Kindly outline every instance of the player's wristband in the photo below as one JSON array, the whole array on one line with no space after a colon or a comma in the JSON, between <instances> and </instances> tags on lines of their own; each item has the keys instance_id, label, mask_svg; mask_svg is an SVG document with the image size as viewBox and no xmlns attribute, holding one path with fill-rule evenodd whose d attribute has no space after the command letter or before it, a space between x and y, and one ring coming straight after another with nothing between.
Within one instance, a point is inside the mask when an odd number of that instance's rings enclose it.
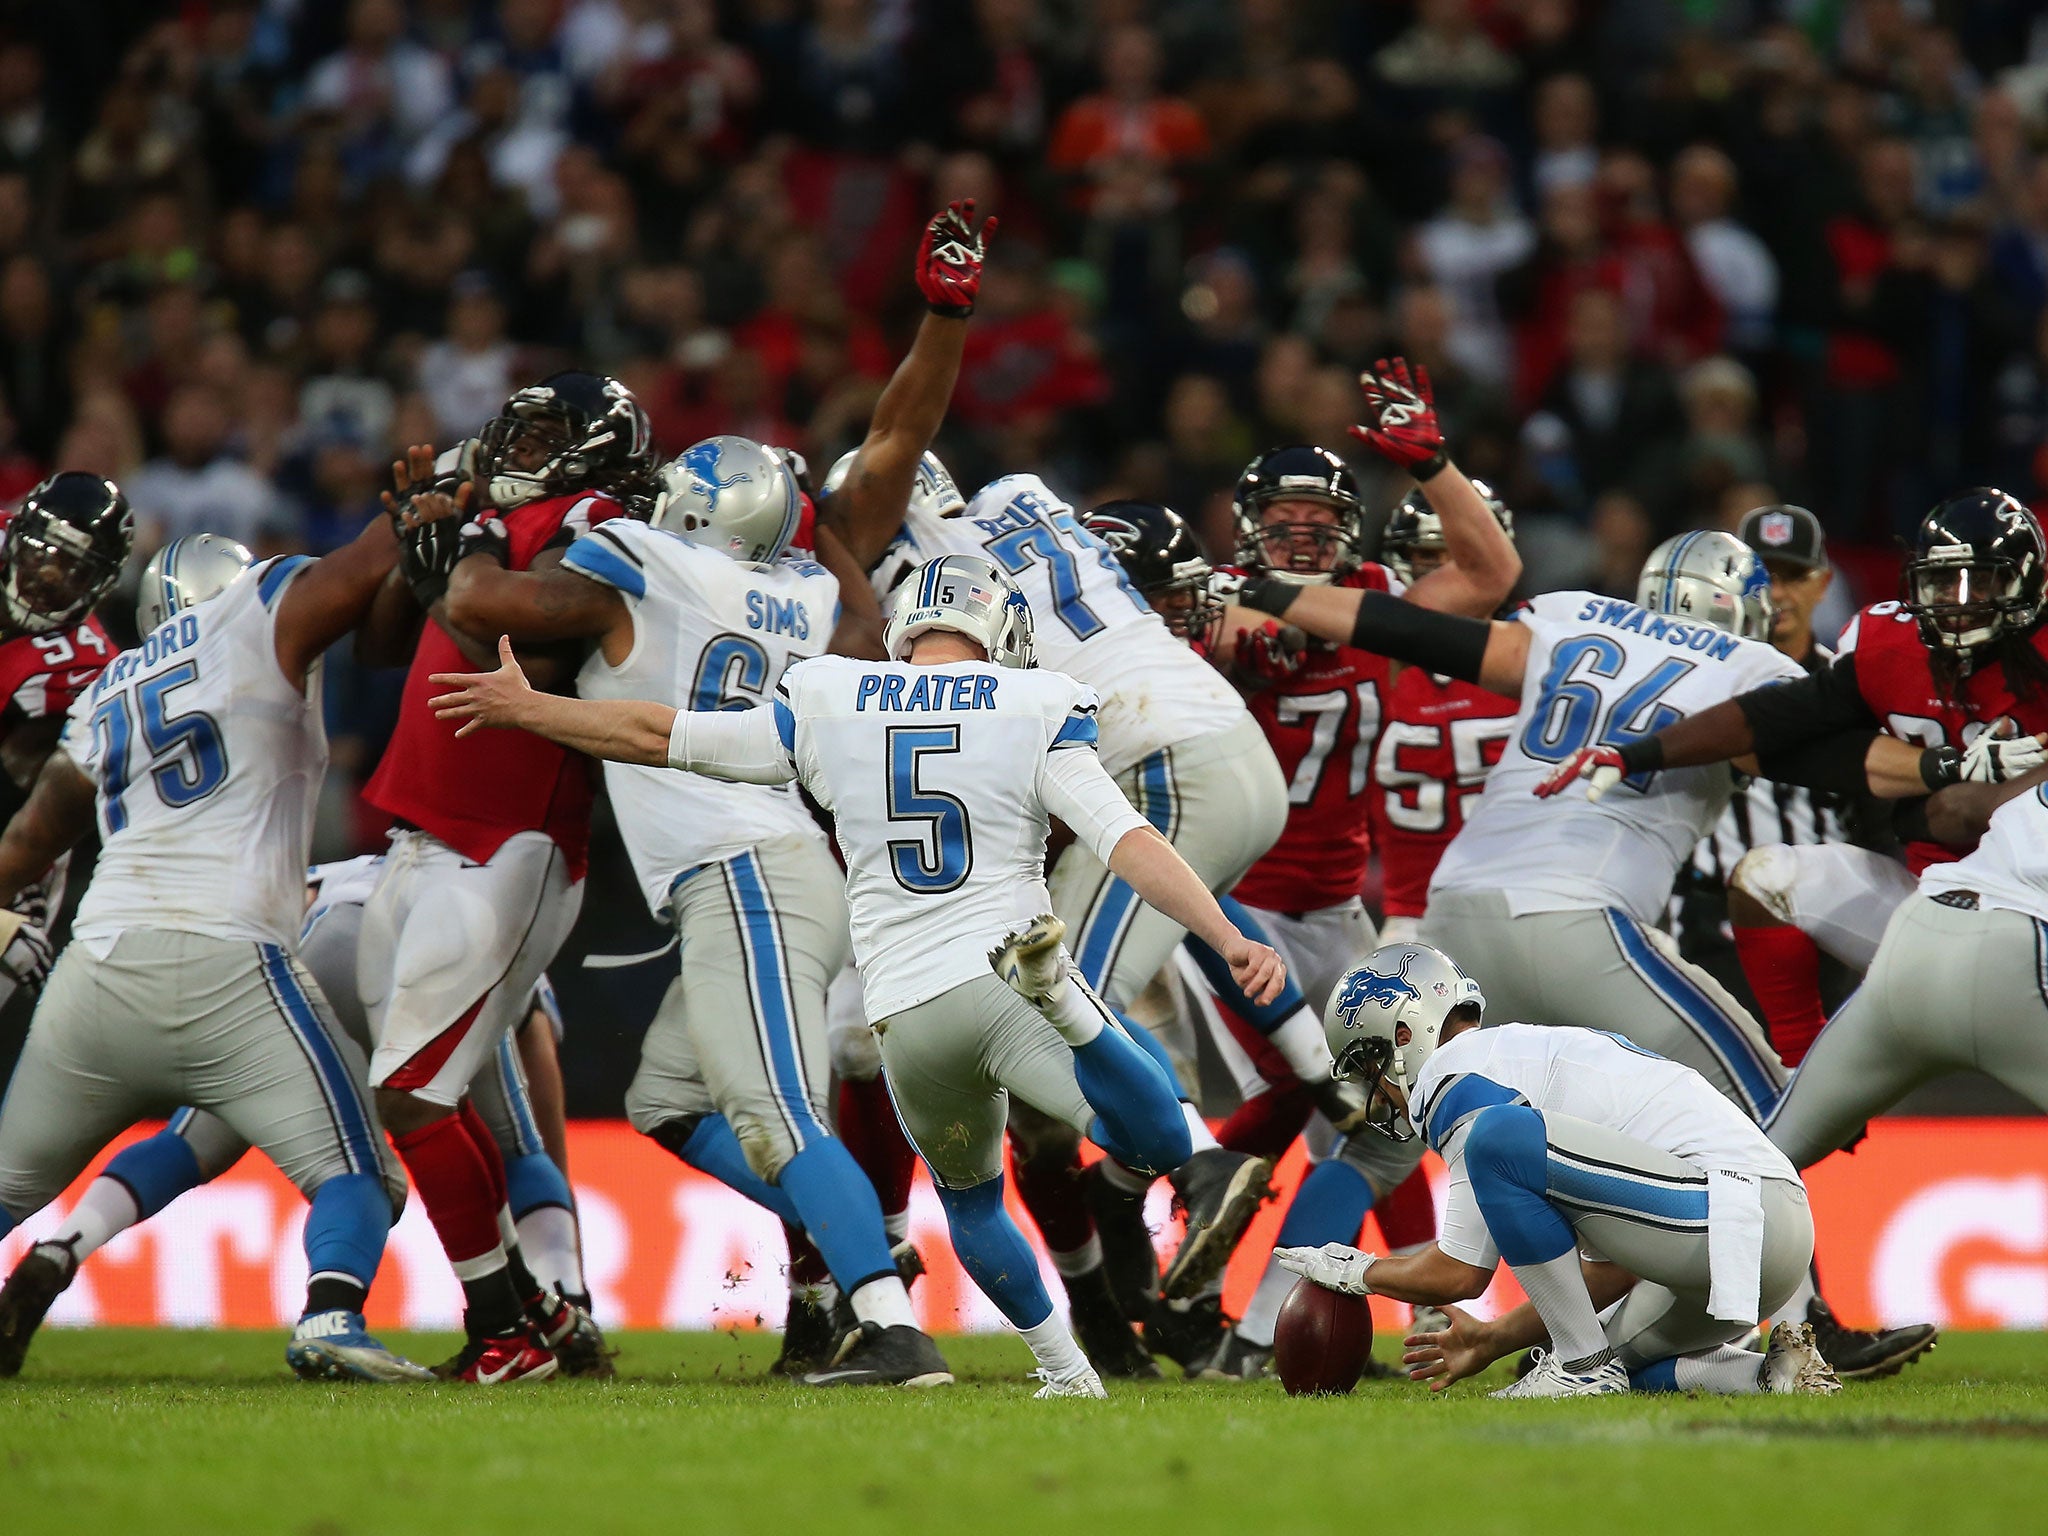
<instances>
[{"instance_id":1,"label":"player's wristband","mask_svg":"<svg viewBox=\"0 0 2048 1536\"><path fill-rule=\"evenodd\" d=\"M1275 618L1281 618L1302 592L1302 583L1268 575L1247 577L1233 600L1240 606L1256 610Z\"/></svg>"},{"instance_id":2,"label":"player's wristband","mask_svg":"<svg viewBox=\"0 0 2048 1536\"><path fill-rule=\"evenodd\" d=\"M1436 612L1385 592L1363 591L1349 644L1355 647L1423 667L1433 673L1470 682L1478 682L1491 632L1490 622Z\"/></svg>"},{"instance_id":3,"label":"player's wristband","mask_svg":"<svg viewBox=\"0 0 2048 1536\"><path fill-rule=\"evenodd\" d=\"M1662 770L1665 760L1664 742L1655 734L1626 743L1618 749L1625 776Z\"/></svg>"},{"instance_id":4,"label":"player's wristband","mask_svg":"<svg viewBox=\"0 0 2048 1536\"><path fill-rule=\"evenodd\" d=\"M949 304L926 300L928 312L942 318L966 319L974 313L974 304Z\"/></svg>"},{"instance_id":5,"label":"player's wristband","mask_svg":"<svg viewBox=\"0 0 2048 1536\"><path fill-rule=\"evenodd\" d=\"M1962 782L1962 753L1952 745L1925 749L1920 756L1919 767L1922 780L1931 792Z\"/></svg>"}]
</instances>

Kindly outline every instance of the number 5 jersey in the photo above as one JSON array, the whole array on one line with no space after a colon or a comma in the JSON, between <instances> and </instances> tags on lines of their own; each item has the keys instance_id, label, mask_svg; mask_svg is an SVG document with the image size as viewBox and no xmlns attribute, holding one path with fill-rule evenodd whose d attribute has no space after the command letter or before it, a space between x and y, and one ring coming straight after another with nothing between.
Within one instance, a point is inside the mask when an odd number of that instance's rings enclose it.
<instances>
[{"instance_id":1,"label":"number 5 jersey","mask_svg":"<svg viewBox=\"0 0 2048 1536\"><path fill-rule=\"evenodd\" d=\"M297 947L314 813L328 758L316 663L302 693L286 678L276 658L274 628L280 599L309 558L292 555L253 565L214 598L174 615L138 645L114 658L73 705L60 746L96 785L102 851L74 923L74 936L101 956L128 929L156 929Z\"/></svg>"},{"instance_id":2,"label":"number 5 jersey","mask_svg":"<svg viewBox=\"0 0 2048 1536\"><path fill-rule=\"evenodd\" d=\"M1578 784L1547 800L1532 792L1557 764L1585 745L1623 745L1751 688L1805 676L1798 664L1768 645L1689 621L1648 612L1632 602L1581 591L1544 594L1515 616L1531 635L1519 710L1484 793L1439 863L1429 891L1498 891L1513 914L1613 907L1648 925L1657 921L1668 899L1676 871L1720 815L1734 788L1733 770L1725 764L1668 770L1625 781L1594 803Z\"/></svg>"}]
</instances>

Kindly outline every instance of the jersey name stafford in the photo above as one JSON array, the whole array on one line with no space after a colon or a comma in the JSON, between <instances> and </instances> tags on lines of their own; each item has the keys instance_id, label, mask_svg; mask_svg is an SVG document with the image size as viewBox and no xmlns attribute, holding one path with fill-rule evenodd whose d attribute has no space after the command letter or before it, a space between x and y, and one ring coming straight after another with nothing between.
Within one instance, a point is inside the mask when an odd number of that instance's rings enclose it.
<instances>
[{"instance_id":1,"label":"jersey name stafford","mask_svg":"<svg viewBox=\"0 0 2048 1536\"><path fill-rule=\"evenodd\" d=\"M1739 637L1713 627L1699 625L1648 612L1634 603L1622 599L1589 597L1578 613L1578 621L1599 623L1622 633L1638 634L1649 640L1661 640L1675 648L1689 650L1716 661L1729 660L1743 642Z\"/></svg>"},{"instance_id":2,"label":"jersey name stafford","mask_svg":"<svg viewBox=\"0 0 2048 1536\"><path fill-rule=\"evenodd\" d=\"M579 692L590 698L655 698L698 712L763 707L788 668L822 650L831 633L838 604L837 580L817 564L791 557L757 568L646 524L615 519L576 540L564 560L570 570L617 590L634 617L634 645L616 669L595 652L579 673ZM664 913L677 880L690 870L735 856L774 837L822 837L799 797L786 787L732 783L651 767L607 762L604 769L627 851L652 912Z\"/></svg>"}]
</instances>

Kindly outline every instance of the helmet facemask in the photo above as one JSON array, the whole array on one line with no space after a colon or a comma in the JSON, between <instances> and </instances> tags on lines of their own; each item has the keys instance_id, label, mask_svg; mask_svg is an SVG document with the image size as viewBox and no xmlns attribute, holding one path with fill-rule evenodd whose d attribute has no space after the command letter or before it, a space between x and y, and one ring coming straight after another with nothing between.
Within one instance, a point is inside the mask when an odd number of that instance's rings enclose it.
<instances>
[{"instance_id":1,"label":"helmet facemask","mask_svg":"<svg viewBox=\"0 0 2048 1536\"><path fill-rule=\"evenodd\" d=\"M77 625L114 586L122 566L97 549L89 535L67 523L26 508L8 531L4 585L0 587L11 626L25 634L47 634Z\"/></svg>"},{"instance_id":2,"label":"helmet facemask","mask_svg":"<svg viewBox=\"0 0 2048 1536\"><path fill-rule=\"evenodd\" d=\"M1321 584L1348 573L1362 562L1363 538L1357 506L1284 488L1256 498L1239 515L1238 561L1250 568L1280 573L1302 583ZM1304 504L1329 510L1326 518L1269 519L1268 508Z\"/></svg>"},{"instance_id":3,"label":"helmet facemask","mask_svg":"<svg viewBox=\"0 0 2048 1536\"><path fill-rule=\"evenodd\" d=\"M1964 544L1949 550L1938 549L1910 562L1904 574L1904 608L1916 618L1924 644L1933 649L1968 652L1990 644L2010 631L2029 627L2035 616L2024 590L2023 572L2012 559L1987 557Z\"/></svg>"}]
</instances>

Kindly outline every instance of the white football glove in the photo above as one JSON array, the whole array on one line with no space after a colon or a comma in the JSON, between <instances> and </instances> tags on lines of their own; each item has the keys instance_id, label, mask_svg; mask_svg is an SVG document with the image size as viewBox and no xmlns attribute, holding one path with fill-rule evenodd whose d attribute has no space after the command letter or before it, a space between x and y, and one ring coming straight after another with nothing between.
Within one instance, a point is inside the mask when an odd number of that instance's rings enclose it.
<instances>
[{"instance_id":1,"label":"white football glove","mask_svg":"<svg viewBox=\"0 0 2048 1536\"><path fill-rule=\"evenodd\" d=\"M1967 782L2002 783L2039 767L2048 760L2048 749L2036 735L1999 735L2000 730L2012 727L2008 719L1987 727L1964 753L1961 762L1961 778Z\"/></svg>"},{"instance_id":2,"label":"white football glove","mask_svg":"<svg viewBox=\"0 0 2048 1536\"><path fill-rule=\"evenodd\" d=\"M1275 1249L1275 1257L1282 1268L1328 1289L1346 1294L1362 1296L1372 1294L1366 1273L1380 1256L1332 1241L1319 1248L1289 1247Z\"/></svg>"},{"instance_id":3,"label":"white football glove","mask_svg":"<svg viewBox=\"0 0 2048 1536\"><path fill-rule=\"evenodd\" d=\"M0 960L0 977L13 985L8 988L10 993L16 987L25 987L32 992L39 991L48 975L54 956L54 949L45 930L17 912L0 912Z\"/></svg>"}]
</instances>

